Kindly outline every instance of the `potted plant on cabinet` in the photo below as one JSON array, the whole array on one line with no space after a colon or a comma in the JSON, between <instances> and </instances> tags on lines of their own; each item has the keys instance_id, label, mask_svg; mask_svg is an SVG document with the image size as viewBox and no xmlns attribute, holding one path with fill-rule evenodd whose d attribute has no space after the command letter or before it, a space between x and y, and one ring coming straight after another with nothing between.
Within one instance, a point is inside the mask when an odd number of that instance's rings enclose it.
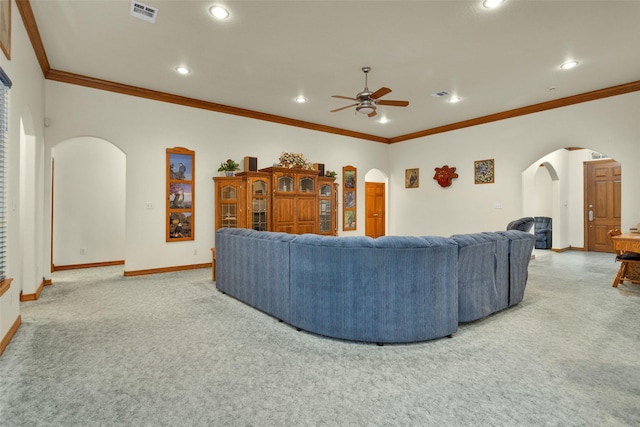
<instances>
[{"instance_id":1,"label":"potted plant on cabinet","mask_svg":"<svg viewBox=\"0 0 640 427\"><path fill-rule=\"evenodd\" d=\"M237 170L239 170L239 164L232 160L232 159L228 159L224 162L221 162L219 169L218 167L218 172L223 172L227 176L233 176L233 172Z\"/></svg>"}]
</instances>

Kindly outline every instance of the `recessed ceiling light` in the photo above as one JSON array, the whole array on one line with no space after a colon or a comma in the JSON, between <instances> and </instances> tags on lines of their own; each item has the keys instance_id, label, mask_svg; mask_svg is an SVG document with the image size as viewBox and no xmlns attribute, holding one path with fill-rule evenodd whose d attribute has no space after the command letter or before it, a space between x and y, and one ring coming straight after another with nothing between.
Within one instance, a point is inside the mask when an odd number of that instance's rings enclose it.
<instances>
[{"instance_id":1,"label":"recessed ceiling light","mask_svg":"<svg viewBox=\"0 0 640 427\"><path fill-rule=\"evenodd\" d=\"M190 73L190 70L188 68L181 66L177 67L176 66L176 71L180 74L185 75Z\"/></svg>"},{"instance_id":2,"label":"recessed ceiling light","mask_svg":"<svg viewBox=\"0 0 640 427\"><path fill-rule=\"evenodd\" d=\"M559 66L561 67L559 68L566 70L571 69L578 65L579 63L578 61L572 60L573 61L568 61Z\"/></svg>"},{"instance_id":3,"label":"recessed ceiling light","mask_svg":"<svg viewBox=\"0 0 640 427\"><path fill-rule=\"evenodd\" d=\"M294 98L295 102L300 103L305 103L309 100L303 96L296 96L298 97Z\"/></svg>"},{"instance_id":4,"label":"recessed ceiling light","mask_svg":"<svg viewBox=\"0 0 640 427\"><path fill-rule=\"evenodd\" d=\"M453 95L455 96L451 96L448 101L451 103L457 103L461 101L461 98L457 96Z\"/></svg>"},{"instance_id":5,"label":"recessed ceiling light","mask_svg":"<svg viewBox=\"0 0 640 427\"><path fill-rule=\"evenodd\" d=\"M484 0L483 2L483 6L486 8L495 8L501 5L506 0Z\"/></svg>"},{"instance_id":6,"label":"recessed ceiling light","mask_svg":"<svg viewBox=\"0 0 640 427\"><path fill-rule=\"evenodd\" d=\"M215 5L216 6L212 6L209 10L212 15L216 18L222 20L227 19L230 15L229 11L225 8L224 7Z\"/></svg>"}]
</instances>

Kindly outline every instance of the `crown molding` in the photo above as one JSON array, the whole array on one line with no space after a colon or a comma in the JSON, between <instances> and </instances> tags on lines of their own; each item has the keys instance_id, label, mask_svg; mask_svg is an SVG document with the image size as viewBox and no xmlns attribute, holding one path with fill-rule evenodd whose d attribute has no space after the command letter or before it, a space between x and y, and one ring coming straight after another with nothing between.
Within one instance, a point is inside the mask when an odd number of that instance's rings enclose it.
<instances>
[{"instance_id":1,"label":"crown molding","mask_svg":"<svg viewBox=\"0 0 640 427\"><path fill-rule=\"evenodd\" d=\"M16 0L16 5L20 14L27 33L44 76L50 71L50 66L35 19L29 0Z\"/></svg>"},{"instance_id":2,"label":"crown molding","mask_svg":"<svg viewBox=\"0 0 640 427\"><path fill-rule=\"evenodd\" d=\"M475 118L426 130L416 132L392 138L390 138L389 143L395 143L464 128L535 113L582 103L633 92L640 91L640 81L636 81L619 85L554 100L544 102L506 111Z\"/></svg>"},{"instance_id":3,"label":"crown molding","mask_svg":"<svg viewBox=\"0 0 640 427\"><path fill-rule=\"evenodd\" d=\"M215 103L172 94L109 81L72 73L51 69L44 77L49 80L77 85L138 97L211 111L239 116L323 132L378 142L389 143L388 138L342 129L260 112Z\"/></svg>"}]
</instances>

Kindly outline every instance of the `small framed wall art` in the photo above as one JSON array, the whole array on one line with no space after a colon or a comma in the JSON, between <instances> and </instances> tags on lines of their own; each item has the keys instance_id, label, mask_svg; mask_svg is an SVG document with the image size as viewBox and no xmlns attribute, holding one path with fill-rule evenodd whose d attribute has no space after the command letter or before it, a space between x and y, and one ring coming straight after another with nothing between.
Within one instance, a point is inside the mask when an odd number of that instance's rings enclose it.
<instances>
[{"instance_id":1,"label":"small framed wall art","mask_svg":"<svg viewBox=\"0 0 640 427\"><path fill-rule=\"evenodd\" d=\"M352 231L357 229L357 225L356 221L357 215L357 171L355 167L351 166L344 166L343 169L343 230L348 231Z\"/></svg>"},{"instance_id":2,"label":"small framed wall art","mask_svg":"<svg viewBox=\"0 0 640 427\"><path fill-rule=\"evenodd\" d=\"M494 159L488 159L484 160L474 161L474 180L475 184L480 184L495 183L495 174Z\"/></svg>"},{"instance_id":3,"label":"small framed wall art","mask_svg":"<svg viewBox=\"0 0 640 427\"><path fill-rule=\"evenodd\" d=\"M405 188L418 188L419 186L419 170L418 168L415 168L411 169L406 169L405 172Z\"/></svg>"},{"instance_id":4,"label":"small framed wall art","mask_svg":"<svg viewBox=\"0 0 640 427\"><path fill-rule=\"evenodd\" d=\"M167 196L166 215L167 219L166 230L166 242L189 240L194 240L195 175L195 152L181 147L166 149L166 180Z\"/></svg>"}]
</instances>

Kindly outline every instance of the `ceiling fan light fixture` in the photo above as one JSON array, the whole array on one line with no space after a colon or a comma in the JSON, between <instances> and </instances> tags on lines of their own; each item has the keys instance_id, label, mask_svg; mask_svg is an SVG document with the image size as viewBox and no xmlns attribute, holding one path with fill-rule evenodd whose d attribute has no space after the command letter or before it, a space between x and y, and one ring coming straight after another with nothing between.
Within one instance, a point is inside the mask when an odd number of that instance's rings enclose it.
<instances>
[{"instance_id":1,"label":"ceiling fan light fixture","mask_svg":"<svg viewBox=\"0 0 640 427\"><path fill-rule=\"evenodd\" d=\"M363 103L363 104L356 107L356 110L360 113L367 115L375 111L375 107L372 105Z\"/></svg>"}]
</instances>

